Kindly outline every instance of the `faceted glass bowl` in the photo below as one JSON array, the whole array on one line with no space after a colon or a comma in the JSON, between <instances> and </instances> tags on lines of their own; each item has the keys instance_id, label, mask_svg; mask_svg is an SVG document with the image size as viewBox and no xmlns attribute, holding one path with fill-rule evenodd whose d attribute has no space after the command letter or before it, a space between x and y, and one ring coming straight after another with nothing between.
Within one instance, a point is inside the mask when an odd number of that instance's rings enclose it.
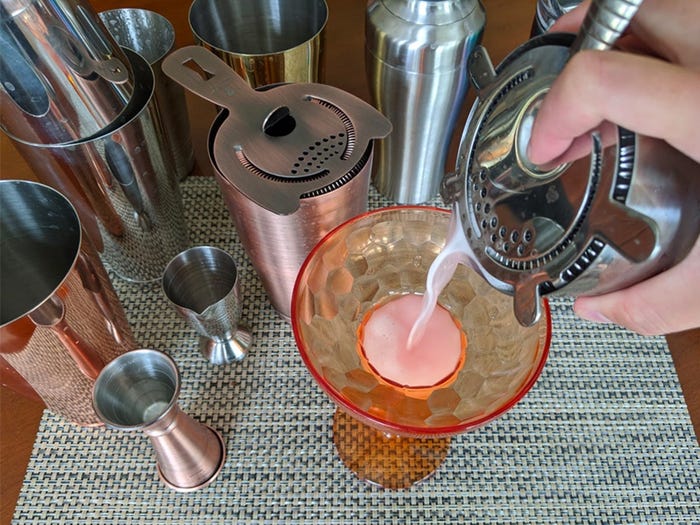
<instances>
[{"instance_id":1,"label":"faceted glass bowl","mask_svg":"<svg viewBox=\"0 0 700 525\"><path fill-rule=\"evenodd\" d=\"M386 434L413 437L444 437L474 429L500 416L514 406L534 385L547 359L551 333L550 313L546 303L541 320L531 327L520 326L513 313L512 298L494 289L472 269L459 265L453 278L437 300L458 322L467 338L466 356L460 370L442 383L428 387L408 388L390 383L374 372L362 358L358 338L358 329L368 311L391 296L412 293L424 294L428 268L446 242L450 212L423 206L396 206L373 211L350 220L329 233L310 253L298 275L292 301L292 324L298 348L307 367L317 382L341 409L358 420Z\"/></svg>"}]
</instances>

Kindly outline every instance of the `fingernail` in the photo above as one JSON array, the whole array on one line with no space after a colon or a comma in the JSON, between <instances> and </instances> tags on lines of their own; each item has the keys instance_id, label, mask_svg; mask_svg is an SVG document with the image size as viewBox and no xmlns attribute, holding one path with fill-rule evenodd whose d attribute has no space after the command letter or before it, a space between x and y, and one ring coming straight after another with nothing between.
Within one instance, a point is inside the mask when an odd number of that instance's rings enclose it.
<instances>
[{"instance_id":1,"label":"fingernail","mask_svg":"<svg viewBox=\"0 0 700 525\"><path fill-rule=\"evenodd\" d=\"M583 319L593 322L600 323L611 323L613 322L601 313L597 311L589 311L581 309L575 309L576 315Z\"/></svg>"}]
</instances>

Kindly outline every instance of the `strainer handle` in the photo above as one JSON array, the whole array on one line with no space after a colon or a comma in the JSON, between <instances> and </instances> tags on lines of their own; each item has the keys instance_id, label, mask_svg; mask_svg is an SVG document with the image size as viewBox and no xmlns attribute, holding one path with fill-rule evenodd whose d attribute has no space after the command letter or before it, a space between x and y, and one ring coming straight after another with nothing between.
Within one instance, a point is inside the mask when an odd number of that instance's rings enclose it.
<instances>
[{"instance_id":1,"label":"strainer handle","mask_svg":"<svg viewBox=\"0 0 700 525\"><path fill-rule=\"evenodd\" d=\"M162 63L162 71L169 77L190 91L209 101L226 108L231 109L237 104L250 102L255 104L254 90L230 67L222 60L212 52L200 46L193 45L180 48L169 54Z\"/></svg>"},{"instance_id":2,"label":"strainer handle","mask_svg":"<svg viewBox=\"0 0 700 525\"><path fill-rule=\"evenodd\" d=\"M610 49L625 30L640 6L643 0L593 0L588 10L576 39L571 47L571 54L587 49L602 50Z\"/></svg>"}]
</instances>

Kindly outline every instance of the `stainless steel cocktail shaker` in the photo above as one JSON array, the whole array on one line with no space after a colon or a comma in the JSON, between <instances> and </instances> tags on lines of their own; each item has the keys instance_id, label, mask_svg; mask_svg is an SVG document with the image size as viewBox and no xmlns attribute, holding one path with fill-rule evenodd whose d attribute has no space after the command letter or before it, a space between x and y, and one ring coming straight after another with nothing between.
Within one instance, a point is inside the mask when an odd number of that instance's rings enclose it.
<instances>
[{"instance_id":1,"label":"stainless steel cocktail shaker","mask_svg":"<svg viewBox=\"0 0 700 525\"><path fill-rule=\"evenodd\" d=\"M366 66L372 102L379 111L391 121L394 131L378 144L373 171L373 183L384 196L396 202L416 204L426 202L437 195L457 117L463 105L467 91L467 58L481 37L485 22L485 10L478 0L374 0L368 3L366 14Z\"/></svg>"}]
</instances>

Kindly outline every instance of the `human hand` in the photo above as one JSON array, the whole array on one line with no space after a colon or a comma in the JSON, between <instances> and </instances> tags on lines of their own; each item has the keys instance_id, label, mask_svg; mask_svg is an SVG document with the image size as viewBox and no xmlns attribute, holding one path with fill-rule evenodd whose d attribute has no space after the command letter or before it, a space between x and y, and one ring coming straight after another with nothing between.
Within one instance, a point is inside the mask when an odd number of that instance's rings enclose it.
<instances>
[{"instance_id":1,"label":"human hand","mask_svg":"<svg viewBox=\"0 0 700 525\"><path fill-rule=\"evenodd\" d=\"M642 134L663 140L700 163L700 141L697 127L700 117L700 1L674 0L645 0L613 51L584 50L574 55L546 95L534 124L528 154L532 162L545 165L570 161L588 154L591 148L590 132L597 129L604 138L618 125ZM700 326L700 243L696 241L695 246L683 261L661 274L623 290L596 297L579 297L573 308L580 317L599 322L613 322L645 335L669 333ZM562 17L549 31L577 32L590 2L584 1L580 7ZM699 172L687 176L700 176Z\"/></svg>"}]
</instances>

